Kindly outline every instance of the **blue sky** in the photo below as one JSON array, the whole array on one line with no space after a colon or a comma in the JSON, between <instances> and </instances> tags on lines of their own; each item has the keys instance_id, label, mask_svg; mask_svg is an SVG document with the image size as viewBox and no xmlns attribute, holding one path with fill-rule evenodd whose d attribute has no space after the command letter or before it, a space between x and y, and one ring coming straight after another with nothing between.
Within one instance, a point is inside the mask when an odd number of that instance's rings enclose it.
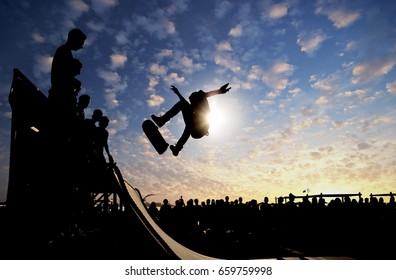
<instances>
[{"instance_id":1,"label":"blue sky","mask_svg":"<svg viewBox=\"0 0 396 280\"><path fill-rule=\"evenodd\" d=\"M225 197L262 200L265 195L272 201L276 197L290 194L301 195L306 188L312 193L362 193L367 198L369 194L395 191L396 175L396 7L395 1L341 1L335 0L313 1L291 0L281 1L181 0L153 1L101 0L37 1L3 0L0 4L0 25L2 37L0 63L0 202L6 199L8 172L11 110L8 100L13 68L18 68L46 95L50 86L50 68L52 57L57 47L65 42L68 30L76 26L89 36L84 49L73 54L84 64L79 78L83 84L82 93L90 94L92 101L85 115L90 116L95 107L102 109L109 118L110 150L125 178L144 195L153 194L150 201L161 201L166 197L172 202L180 197L205 199ZM190 139L177 158L169 151L160 157L150 145L141 130L141 123L152 114L162 114L178 100L169 87L174 84L186 98L192 91L216 89L228 81L233 89L225 95L212 97L209 101L217 121L212 124L209 136L198 140ZM168 142L173 145L182 133L183 121L179 115L160 130Z\"/></svg>"}]
</instances>

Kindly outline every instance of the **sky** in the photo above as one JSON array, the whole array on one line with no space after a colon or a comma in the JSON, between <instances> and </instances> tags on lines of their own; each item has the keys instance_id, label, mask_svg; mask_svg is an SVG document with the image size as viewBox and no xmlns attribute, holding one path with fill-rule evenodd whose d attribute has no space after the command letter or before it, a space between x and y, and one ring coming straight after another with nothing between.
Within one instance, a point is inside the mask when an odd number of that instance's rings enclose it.
<instances>
[{"instance_id":1,"label":"sky","mask_svg":"<svg viewBox=\"0 0 396 280\"><path fill-rule=\"evenodd\" d=\"M236 1L228 0L68 0L44 1L1 0L0 5L0 33L2 37L0 57L0 201L5 201L8 183L11 112L8 100L13 68L19 68L46 96L50 87L51 61L56 48L65 43L68 31L77 26L89 37L83 49L72 54L84 64L79 79L83 84L82 94L90 94L91 102L85 116L90 117L94 109L101 108L111 121L108 127L110 151L125 179L144 195L153 194L147 200L159 202L166 198L172 203L181 196L185 199L220 199L228 195L232 201L241 196L245 202L256 198L260 203L266 195L273 203L276 197L288 195L347 193L362 193L364 198L372 194L396 192L396 45L396 3L392 0L322 0L314 1L292 0L279 1L267 0ZM190 93L201 89L205 91L217 89L227 82L232 88L227 94L209 97L213 120L208 137L189 140L177 158L169 150L162 155L157 154L144 135L140 124L152 114L161 115L179 100L169 88L174 84L187 99ZM184 129L183 117L179 115L160 129L168 144L175 144Z\"/></svg>"}]
</instances>

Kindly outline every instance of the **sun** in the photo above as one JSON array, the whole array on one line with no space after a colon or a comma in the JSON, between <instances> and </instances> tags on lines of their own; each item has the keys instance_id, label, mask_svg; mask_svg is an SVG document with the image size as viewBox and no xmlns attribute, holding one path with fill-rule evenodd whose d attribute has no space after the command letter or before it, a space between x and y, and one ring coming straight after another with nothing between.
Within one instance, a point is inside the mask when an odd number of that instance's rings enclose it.
<instances>
[{"instance_id":1,"label":"sun","mask_svg":"<svg viewBox=\"0 0 396 280\"><path fill-rule=\"evenodd\" d=\"M220 135L226 130L227 126L227 113L224 109L219 106L214 102L210 105L211 109L211 112L207 115L207 119L210 125L209 130L209 135L211 136L215 136Z\"/></svg>"}]
</instances>

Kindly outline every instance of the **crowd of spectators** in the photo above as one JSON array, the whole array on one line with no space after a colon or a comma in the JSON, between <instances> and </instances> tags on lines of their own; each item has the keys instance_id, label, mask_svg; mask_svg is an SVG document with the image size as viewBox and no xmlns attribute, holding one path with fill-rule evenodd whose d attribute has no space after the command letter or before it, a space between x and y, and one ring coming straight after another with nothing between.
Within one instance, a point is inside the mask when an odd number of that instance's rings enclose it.
<instances>
[{"instance_id":1,"label":"crowd of spectators","mask_svg":"<svg viewBox=\"0 0 396 280\"><path fill-rule=\"evenodd\" d=\"M394 195L389 194L389 202L385 202L383 197L372 196L368 198L352 199L348 196L334 197L327 204L324 198L318 197L303 197L301 201L297 201L292 194L285 198L279 197L276 203L270 203L266 196L262 202L255 200L244 202L241 197L233 201L227 196L223 199L202 201L190 199L185 202L183 198L178 199L172 207L166 198L161 206L151 203L149 213L158 224L170 235L175 239L188 247L203 253L226 258L237 258L242 256L248 258L261 257L266 253L272 257L277 254L285 254L285 250L299 251L305 254L321 255L326 254L331 255L338 254L346 255L356 258L382 258L395 257L395 246L391 239L395 236L396 207Z\"/></svg>"}]
</instances>

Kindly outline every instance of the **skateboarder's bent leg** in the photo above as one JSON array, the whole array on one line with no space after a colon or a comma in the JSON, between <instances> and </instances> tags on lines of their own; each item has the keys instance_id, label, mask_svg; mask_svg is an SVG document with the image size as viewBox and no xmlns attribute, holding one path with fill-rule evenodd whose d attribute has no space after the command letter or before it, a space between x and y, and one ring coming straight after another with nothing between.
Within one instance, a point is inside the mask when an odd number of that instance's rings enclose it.
<instances>
[{"instance_id":1,"label":"skateboarder's bent leg","mask_svg":"<svg viewBox=\"0 0 396 280\"><path fill-rule=\"evenodd\" d=\"M189 138L191 134L192 112L191 106L189 102L185 99L181 99L180 101L176 103L173 107L162 116L160 118L154 115L150 116L157 125L157 126L161 127L172 118L182 111L183 118L185 123L185 128L182 135L178 141L176 145L171 145L170 148L174 156L177 156L180 151Z\"/></svg>"},{"instance_id":2,"label":"skateboarder's bent leg","mask_svg":"<svg viewBox=\"0 0 396 280\"><path fill-rule=\"evenodd\" d=\"M158 127L161 127L172 118L182 111L183 115L184 120L185 119L187 115L191 115L191 107L189 103L185 100L181 100L175 104L172 108L163 115L159 117L154 115L151 115L151 117Z\"/></svg>"},{"instance_id":3,"label":"skateboarder's bent leg","mask_svg":"<svg viewBox=\"0 0 396 280\"><path fill-rule=\"evenodd\" d=\"M170 148L174 156L178 156L179 153L182 149L184 145L187 141L189 138L191 134L191 126L186 124L186 126L184 130L182 135L178 141L176 145L171 145Z\"/></svg>"}]
</instances>

